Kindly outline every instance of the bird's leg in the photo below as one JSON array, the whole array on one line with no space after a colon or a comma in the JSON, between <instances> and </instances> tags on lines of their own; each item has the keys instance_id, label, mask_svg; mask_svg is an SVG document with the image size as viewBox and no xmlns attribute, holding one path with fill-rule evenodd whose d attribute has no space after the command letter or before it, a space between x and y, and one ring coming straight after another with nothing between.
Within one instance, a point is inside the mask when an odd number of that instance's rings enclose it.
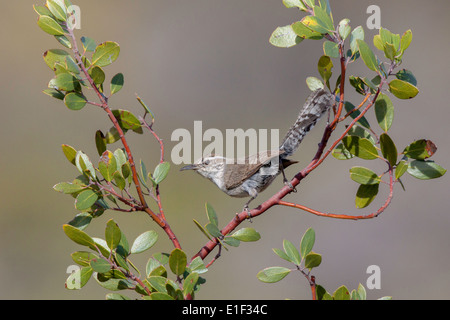
<instances>
[{"instance_id":1,"label":"bird's leg","mask_svg":"<svg viewBox=\"0 0 450 320\"><path fill-rule=\"evenodd\" d=\"M248 212L247 213L248 220L252 223L251 214L249 208L249 203L255 199L256 197L257 196L252 196L248 202L244 205L243 210L244 211Z\"/></svg>"},{"instance_id":2,"label":"bird's leg","mask_svg":"<svg viewBox=\"0 0 450 320\"><path fill-rule=\"evenodd\" d=\"M290 183L286 177L283 166L280 166L281 172L283 176L283 181L284 185L288 186L295 194L297 192L296 188Z\"/></svg>"}]
</instances>

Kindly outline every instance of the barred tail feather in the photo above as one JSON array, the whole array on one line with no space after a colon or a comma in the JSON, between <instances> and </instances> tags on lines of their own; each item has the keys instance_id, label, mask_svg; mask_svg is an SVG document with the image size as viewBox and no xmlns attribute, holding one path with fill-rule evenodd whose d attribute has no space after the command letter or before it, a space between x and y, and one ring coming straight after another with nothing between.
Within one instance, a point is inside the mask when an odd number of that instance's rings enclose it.
<instances>
[{"instance_id":1,"label":"barred tail feather","mask_svg":"<svg viewBox=\"0 0 450 320\"><path fill-rule=\"evenodd\" d=\"M280 150L284 150L283 157L291 156L297 149L305 136L316 124L323 114L331 108L335 102L335 96L321 89L315 91L308 97L295 123L289 130L280 146Z\"/></svg>"}]
</instances>

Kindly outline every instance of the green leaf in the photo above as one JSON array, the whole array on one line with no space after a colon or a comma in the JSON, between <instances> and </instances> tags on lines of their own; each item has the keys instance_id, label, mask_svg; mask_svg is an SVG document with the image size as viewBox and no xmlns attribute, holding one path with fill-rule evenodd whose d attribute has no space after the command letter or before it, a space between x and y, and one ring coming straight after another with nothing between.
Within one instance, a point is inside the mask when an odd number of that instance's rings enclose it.
<instances>
[{"instance_id":1,"label":"green leaf","mask_svg":"<svg viewBox=\"0 0 450 320\"><path fill-rule=\"evenodd\" d=\"M240 241L232 237L228 236L226 236L223 241L224 243L234 247L239 247L240 243Z\"/></svg>"},{"instance_id":2,"label":"green leaf","mask_svg":"<svg viewBox=\"0 0 450 320\"><path fill-rule=\"evenodd\" d=\"M381 182L381 178L374 172L371 170L364 167L354 167L350 169L350 175L352 180L360 184L365 185L373 185L378 184Z\"/></svg>"},{"instance_id":3,"label":"green leaf","mask_svg":"<svg viewBox=\"0 0 450 320\"><path fill-rule=\"evenodd\" d=\"M81 151L76 152L75 160L75 164L80 172L89 176L94 179L96 178L95 171L95 169L92 163L87 155Z\"/></svg>"},{"instance_id":4,"label":"green leaf","mask_svg":"<svg viewBox=\"0 0 450 320\"><path fill-rule=\"evenodd\" d=\"M300 37L301 40L305 39L318 40L323 38L323 36L321 33L314 31L306 26L302 21L297 21L299 22L296 22L291 25L292 29L297 36Z\"/></svg>"},{"instance_id":5,"label":"green leaf","mask_svg":"<svg viewBox=\"0 0 450 320\"><path fill-rule=\"evenodd\" d=\"M122 73L118 73L112 78L110 87L111 95L112 95L120 91L122 88L124 84L124 77Z\"/></svg>"},{"instance_id":6,"label":"green leaf","mask_svg":"<svg viewBox=\"0 0 450 320\"><path fill-rule=\"evenodd\" d=\"M171 253L169 257L169 266L171 270L175 275L179 275L183 274L186 268L187 263L187 259L186 255L182 250L178 249L174 249Z\"/></svg>"},{"instance_id":7,"label":"green leaf","mask_svg":"<svg viewBox=\"0 0 450 320\"><path fill-rule=\"evenodd\" d=\"M33 8L38 15L42 16L42 15L46 16L53 17L53 15L50 11L46 6L41 6L33 5Z\"/></svg>"},{"instance_id":8,"label":"green leaf","mask_svg":"<svg viewBox=\"0 0 450 320\"><path fill-rule=\"evenodd\" d=\"M354 155L353 155L346 149L342 143L340 143L332 152L332 156L338 160L348 160L354 158Z\"/></svg>"},{"instance_id":9,"label":"green leaf","mask_svg":"<svg viewBox=\"0 0 450 320\"><path fill-rule=\"evenodd\" d=\"M319 79L315 77L309 77L306 79L306 83L309 89L314 92L315 91L320 89L324 89L324 85L322 81Z\"/></svg>"},{"instance_id":10,"label":"green leaf","mask_svg":"<svg viewBox=\"0 0 450 320\"><path fill-rule=\"evenodd\" d=\"M433 179L438 178L444 175L447 170L443 168L434 162L432 161L427 161L413 160L409 165L407 172L412 176L418 179L425 180Z\"/></svg>"},{"instance_id":11,"label":"green leaf","mask_svg":"<svg viewBox=\"0 0 450 320\"><path fill-rule=\"evenodd\" d=\"M72 45L69 39L64 35L56 35L55 38L57 41L65 47L69 49L72 49Z\"/></svg>"},{"instance_id":12,"label":"green leaf","mask_svg":"<svg viewBox=\"0 0 450 320\"><path fill-rule=\"evenodd\" d=\"M332 58L338 58L340 57L339 46L338 44L330 41L325 41L323 44L323 48L324 54Z\"/></svg>"},{"instance_id":13,"label":"green leaf","mask_svg":"<svg viewBox=\"0 0 450 320\"><path fill-rule=\"evenodd\" d=\"M218 217L213 207L208 203L205 204L208 219L213 225L218 226Z\"/></svg>"},{"instance_id":14,"label":"green leaf","mask_svg":"<svg viewBox=\"0 0 450 320\"><path fill-rule=\"evenodd\" d=\"M61 21L66 21L67 19L67 12L64 3L61 4L54 0L47 0L47 2L46 4L48 8L55 18Z\"/></svg>"},{"instance_id":15,"label":"green leaf","mask_svg":"<svg viewBox=\"0 0 450 320\"><path fill-rule=\"evenodd\" d=\"M88 266L79 269L73 272L67 279L65 285L66 289L71 290L78 290L85 286L91 277L93 273L92 267Z\"/></svg>"},{"instance_id":16,"label":"green leaf","mask_svg":"<svg viewBox=\"0 0 450 320\"><path fill-rule=\"evenodd\" d=\"M328 29L327 25L321 20L315 16L305 16L301 21L305 26L312 30L321 34L327 34L329 30Z\"/></svg>"},{"instance_id":17,"label":"green leaf","mask_svg":"<svg viewBox=\"0 0 450 320\"><path fill-rule=\"evenodd\" d=\"M409 165L407 161L401 160L403 161L400 161L396 168L395 173L395 178L398 180L407 170Z\"/></svg>"},{"instance_id":18,"label":"green leaf","mask_svg":"<svg viewBox=\"0 0 450 320\"><path fill-rule=\"evenodd\" d=\"M379 184L375 184L373 185L360 185L357 192L355 202L356 207L360 209L364 208L370 205L370 204L376 197L378 193L379 189Z\"/></svg>"},{"instance_id":19,"label":"green leaf","mask_svg":"<svg viewBox=\"0 0 450 320\"><path fill-rule=\"evenodd\" d=\"M357 41L360 40L364 40L365 35L364 34L364 30L361 26L357 26L351 33L350 38L350 46L352 54L352 55L356 55L354 54L359 51L359 49Z\"/></svg>"},{"instance_id":20,"label":"green leaf","mask_svg":"<svg viewBox=\"0 0 450 320\"><path fill-rule=\"evenodd\" d=\"M111 110L118 121L121 128L135 130L141 128L141 124L137 117L129 111L120 109L116 109L118 110Z\"/></svg>"},{"instance_id":21,"label":"green leaf","mask_svg":"<svg viewBox=\"0 0 450 320\"><path fill-rule=\"evenodd\" d=\"M158 238L158 234L154 231L147 231L138 236L133 243L132 247L131 248L131 252L132 254L136 254L141 253L150 248L157 242Z\"/></svg>"},{"instance_id":22,"label":"green leaf","mask_svg":"<svg viewBox=\"0 0 450 320\"><path fill-rule=\"evenodd\" d=\"M279 27L275 29L270 38L269 41L271 44L277 47L288 48L294 46L299 43L304 39L296 35L291 26L292 25L286 25L288 26Z\"/></svg>"},{"instance_id":23,"label":"green leaf","mask_svg":"<svg viewBox=\"0 0 450 320\"><path fill-rule=\"evenodd\" d=\"M356 40L356 42L358 46L361 57L366 65L370 70L377 71L378 69L378 63L376 58L374 54L370 48L364 40Z\"/></svg>"},{"instance_id":24,"label":"green leaf","mask_svg":"<svg viewBox=\"0 0 450 320\"><path fill-rule=\"evenodd\" d=\"M437 151L437 147L436 146L432 141L424 139L421 139L416 141L412 143L404 149L403 153L406 157L418 160L424 160L431 157Z\"/></svg>"},{"instance_id":25,"label":"green leaf","mask_svg":"<svg viewBox=\"0 0 450 320\"><path fill-rule=\"evenodd\" d=\"M386 95L381 93L378 97L375 104L375 112L378 123L380 125L381 129L387 132L390 128L393 122L394 116L394 107L390 98Z\"/></svg>"},{"instance_id":26,"label":"green leaf","mask_svg":"<svg viewBox=\"0 0 450 320\"><path fill-rule=\"evenodd\" d=\"M183 286L183 292L184 296L186 296L193 293L195 285L196 285L199 279L199 274L195 272L193 272L188 275L184 281Z\"/></svg>"},{"instance_id":27,"label":"green leaf","mask_svg":"<svg viewBox=\"0 0 450 320\"><path fill-rule=\"evenodd\" d=\"M205 227L207 231L208 231L210 235L216 238L221 237L222 235L219 228L214 224L212 223L208 223Z\"/></svg>"},{"instance_id":28,"label":"green leaf","mask_svg":"<svg viewBox=\"0 0 450 320\"><path fill-rule=\"evenodd\" d=\"M155 185L159 185L166 177L169 171L170 167L170 163L168 162L164 162L159 164L158 164L153 174L152 179Z\"/></svg>"},{"instance_id":29,"label":"green leaf","mask_svg":"<svg viewBox=\"0 0 450 320\"><path fill-rule=\"evenodd\" d=\"M373 43L376 48L381 51L384 51L384 44L382 40L380 35L375 35L373 39Z\"/></svg>"},{"instance_id":30,"label":"green leaf","mask_svg":"<svg viewBox=\"0 0 450 320\"><path fill-rule=\"evenodd\" d=\"M332 72L333 64L330 57L326 56L322 56L319 60L318 65L318 69L319 73L322 77L329 88L329 80L332 76Z\"/></svg>"},{"instance_id":31,"label":"green leaf","mask_svg":"<svg viewBox=\"0 0 450 320\"><path fill-rule=\"evenodd\" d=\"M348 135L351 136L357 136L361 138L364 138L368 140L374 144L376 143L375 139L374 139L369 131L364 129L360 126L356 125L349 130Z\"/></svg>"},{"instance_id":32,"label":"green leaf","mask_svg":"<svg viewBox=\"0 0 450 320\"><path fill-rule=\"evenodd\" d=\"M194 219L193 220L196 225L205 236L210 240L212 240L207 231L199 222Z\"/></svg>"},{"instance_id":33,"label":"green leaf","mask_svg":"<svg viewBox=\"0 0 450 320\"><path fill-rule=\"evenodd\" d=\"M93 52L95 51L96 47L96 45L95 40L94 40L91 38L83 36L82 38L81 36L81 40L83 47L84 51Z\"/></svg>"},{"instance_id":34,"label":"green leaf","mask_svg":"<svg viewBox=\"0 0 450 320\"><path fill-rule=\"evenodd\" d=\"M75 92L71 92L65 96L64 101L65 105L71 110L77 111L83 109L87 102L86 98L81 94Z\"/></svg>"},{"instance_id":35,"label":"green leaf","mask_svg":"<svg viewBox=\"0 0 450 320\"><path fill-rule=\"evenodd\" d=\"M299 252L295 246L289 241L287 240L283 240L283 248L287 256L291 262L298 266L299 265L301 264L302 259Z\"/></svg>"},{"instance_id":36,"label":"green leaf","mask_svg":"<svg viewBox=\"0 0 450 320\"><path fill-rule=\"evenodd\" d=\"M80 245L86 246L92 249L94 248L95 250L95 243L93 239L87 234L83 231L79 230L79 229L67 224L66 224L62 226L65 233L71 240Z\"/></svg>"},{"instance_id":37,"label":"green leaf","mask_svg":"<svg viewBox=\"0 0 450 320\"><path fill-rule=\"evenodd\" d=\"M102 68L101 68L98 66L94 66L89 70L89 74L94 82L97 86L98 87L104 83L106 77L105 73Z\"/></svg>"},{"instance_id":38,"label":"green leaf","mask_svg":"<svg viewBox=\"0 0 450 320\"><path fill-rule=\"evenodd\" d=\"M326 8L318 7L320 6L315 6L313 9L314 13L314 17L319 21L317 22L329 32L327 33L333 32L335 29L332 17L328 13Z\"/></svg>"},{"instance_id":39,"label":"green leaf","mask_svg":"<svg viewBox=\"0 0 450 320\"><path fill-rule=\"evenodd\" d=\"M333 299L336 300L350 300L350 295L349 290L344 286L340 286L333 294Z\"/></svg>"},{"instance_id":40,"label":"green leaf","mask_svg":"<svg viewBox=\"0 0 450 320\"><path fill-rule=\"evenodd\" d=\"M121 239L121 235L122 233L120 229L116 223L112 219L107 222L107 223L105 231L105 239L108 247L112 250L114 250L118 245Z\"/></svg>"},{"instance_id":41,"label":"green leaf","mask_svg":"<svg viewBox=\"0 0 450 320\"><path fill-rule=\"evenodd\" d=\"M64 50L60 49L52 49L45 52L44 51L43 57L45 62L49 67L51 69L55 72L55 65L59 64L69 71L75 73L79 73L79 70L75 62L68 52Z\"/></svg>"},{"instance_id":42,"label":"green leaf","mask_svg":"<svg viewBox=\"0 0 450 320\"><path fill-rule=\"evenodd\" d=\"M49 82L48 87L52 89L56 89L58 90L70 92L71 91L76 91L80 92L81 90L81 85L79 80L75 77L68 73L60 73L54 78Z\"/></svg>"},{"instance_id":43,"label":"green leaf","mask_svg":"<svg viewBox=\"0 0 450 320\"><path fill-rule=\"evenodd\" d=\"M276 254L281 258L289 262L293 263L293 262L290 257L286 254L286 252L280 249L275 248L271 250L275 251L273 252Z\"/></svg>"},{"instance_id":44,"label":"green leaf","mask_svg":"<svg viewBox=\"0 0 450 320\"><path fill-rule=\"evenodd\" d=\"M117 168L117 164L116 159L114 155L111 151L107 150L102 155L99 163L98 168L100 172L105 179L105 180L109 182L112 181L115 172L116 172Z\"/></svg>"},{"instance_id":45,"label":"green leaf","mask_svg":"<svg viewBox=\"0 0 450 320\"><path fill-rule=\"evenodd\" d=\"M357 289L358 295L359 293L360 300L366 300L367 298L366 290L365 289L363 285L361 284L359 284Z\"/></svg>"},{"instance_id":46,"label":"green leaf","mask_svg":"<svg viewBox=\"0 0 450 320\"><path fill-rule=\"evenodd\" d=\"M58 192L66 194L73 194L82 191L84 188L82 186L75 184L64 182L63 183L59 183L54 186L53 189Z\"/></svg>"},{"instance_id":47,"label":"green leaf","mask_svg":"<svg viewBox=\"0 0 450 320\"><path fill-rule=\"evenodd\" d=\"M412 41L412 31L410 30L408 30L402 35L400 48L403 53L410 45Z\"/></svg>"},{"instance_id":48,"label":"green leaf","mask_svg":"<svg viewBox=\"0 0 450 320\"><path fill-rule=\"evenodd\" d=\"M383 133L380 137L380 144L382 153L384 158L388 160L391 166L393 167L395 166L397 162L397 158L398 154L397 149L392 139L385 133Z\"/></svg>"},{"instance_id":49,"label":"green leaf","mask_svg":"<svg viewBox=\"0 0 450 320\"><path fill-rule=\"evenodd\" d=\"M120 52L120 48L118 44L116 42L112 42L108 41L103 43L96 47L95 51L92 56L92 60L90 64L95 65L102 67L107 66L114 62L118 57Z\"/></svg>"},{"instance_id":50,"label":"green leaf","mask_svg":"<svg viewBox=\"0 0 450 320\"><path fill-rule=\"evenodd\" d=\"M75 201L75 208L81 211L88 209L98 200L98 196L97 193L90 189L87 189L78 194L78 195Z\"/></svg>"},{"instance_id":51,"label":"green leaf","mask_svg":"<svg viewBox=\"0 0 450 320\"><path fill-rule=\"evenodd\" d=\"M342 20L341 20L338 26L338 32L341 38L341 39L345 40L350 34L351 30L350 21L349 19L344 19Z\"/></svg>"},{"instance_id":52,"label":"green leaf","mask_svg":"<svg viewBox=\"0 0 450 320\"><path fill-rule=\"evenodd\" d=\"M91 260L90 265L91 268L96 272L101 273L105 273L111 270L111 268L112 268L110 264L107 260L101 258L99 259L95 259Z\"/></svg>"},{"instance_id":53,"label":"green leaf","mask_svg":"<svg viewBox=\"0 0 450 320\"><path fill-rule=\"evenodd\" d=\"M60 26L56 20L49 16L44 15L40 15L42 16L39 16L37 24L43 31L51 35L64 35L64 31L61 26Z\"/></svg>"},{"instance_id":54,"label":"green leaf","mask_svg":"<svg viewBox=\"0 0 450 320\"><path fill-rule=\"evenodd\" d=\"M98 273L96 278L95 276L95 278L97 282L98 283L104 288L110 291L116 291L121 290L134 289L135 285L132 281L124 279L120 279L105 277L104 274Z\"/></svg>"},{"instance_id":55,"label":"green leaf","mask_svg":"<svg viewBox=\"0 0 450 320\"><path fill-rule=\"evenodd\" d=\"M305 6L301 0L283 0L283 4L287 7L286 8L298 7L300 10L305 11L307 10Z\"/></svg>"},{"instance_id":56,"label":"green leaf","mask_svg":"<svg viewBox=\"0 0 450 320\"><path fill-rule=\"evenodd\" d=\"M86 267L84 266L89 266L91 260L94 259L99 259L99 258L95 253L84 251L78 251L71 254L73 261L81 266Z\"/></svg>"},{"instance_id":57,"label":"green leaf","mask_svg":"<svg viewBox=\"0 0 450 320\"><path fill-rule=\"evenodd\" d=\"M370 140L356 136L346 136L342 141L346 149L352 154L360 158L368 160L378 159L378 154L377 150L374 145Z\"/></svg>"},{"instance_id":58,"label":"green leaf","mask_svg":"<svg viewBox=\"0 0 450 320\"><path fill-rule=\"evenodd\" d=\"M314 245L315 241L315 233L314 229L310 228L304 233L304 234L301 240L300 245L300 254L303 260L307 255L309 253L310 253Z\"/></svg>"},{"instance_id":59,"label":"green leaf","mask_svg":"<svg viewBox=\"0 0 450 320\"><path fill-rule=\"evenodd\" d=\"M93 218L91 214L86 212L82 212L78 214L68 223L68 224L77 228L81 230L84 230L89 225Z\"/></svg>"},{"instance_id":60,"label":"green leaf","mask_svg":"<svg viewBox=\"0 0 450 320\"><path fill-rule=\"evenodd\" d=\"M326 290L325 288L324 288L320 285L316 285L316 291L317 299L320 300L333 300L331 296Z\"/></svg>"},{"instance_id":61,"label":"green leaf","mask_svg":"<svg viewBox=\"0 0 450 320\"><path fill-rule=\"evenodd\" d=\"M267 283L275 283L280 281L288 275L291 271L292 270L282 267L271 267L264 269L257 274L257 278L261 281Z\"/></svg>"},{"instance_id":62,"label":"green leaf","mask_svg":"<svg viewBox=\"0 0 450 320\"><path fill-rule=\"evenodd\" d=\"M416 78L412 72L406 69L399 70L396 74L397 79L405 81L413 85L413 86L417 86L417 82L418 83Z\"/></svg>"},{"instance_id":63,"label":"green leaf","mask_svg":"<svg viewBox=\"0 0 450 320\"><path fill-rule=\"evenodd\" d=\"M247 242L251 242L258 241L261 237L260 235L255 229L251 228L243 228L238 230L231 235L231 237L240 241Z\"/></svg>"},{"instance_id":64,"label":"green leaf","mask_svg":"<svg viewBox=\"0 0 450 320\"><path fill-rule=\"evenodd\" d=\"M305 267L311 270L313 268L317 267L321 264L322 260L322 256L319 254L312 252L311 252L305 256Z\"/></svg>"},{"instance_id":65,"label":"green leaf","mask_svg":"<svg viewBox=\"0 0 450 320\"><path fill-rule=\"evenodd\" d=\"M419 92L418 88L410 83L402 80L397 79L393 79L389 84L389 88L391 93L395 96L400 99L411 99L415 97L416 97Z\"/></svg>"},{"instance_id":66,"label":"green leaf","mask_svg":"<svg viewBox=\"0 0 450 320\"><path fill-rule=\"evenodd\" d=\"M358 110L356 110L355 111L356 107L351 103L346 101L344 105L345 110L348 112L353 111L352 113L350 115L351 118L355 119L362 113ZM363 117L359 119L357 123L366 128L370 128L370 124L369 123L365 117Z\"/></svg>"},{"instance_id":67,"label":"green leaf","mask_svg":"<svg viewBox=\"0 0 450 320\"><path fill-rule=\"evenodd\" d=\"M64 100L65 96L61 91L54 89L45 89L47 90L43 90L43 93L49 96L60 100Z\"/></svg>"},{"instance_id":68,"label":"green leaf","mask_svg":"<svg viewBox=\"0 0 450 320\"><path fill-rule=\"evenodd\" d=\"M203 261L200 257L197 257L191 261L189 265L189 268L190 272L195 272L199 274L201 274L207 272L208 270L205 266L204 262Z\"/></svg>"},{"instance_id":69,"label":"green leaf","mask_svg":"<svg viewBox=\"0 0 450 320\"><path fill-rule=\"evenodd\" d=\"M118 300L122 301L123 300L131 300L130 298L120 294L116 293L108 293L106 296L106 300L112 300L116 301Z\"/></svg>"},{"instance_id":70,"label":"green leaf","mask_svg":"<svg viewBox=\"0 0 450 320\"><path fill-rule=\"evenodd\" d=\"M106 140L104 135L101 130L97 130L95 136L95 140L96 146L99 156L103 156L101 155L106 151L107 147Z\"/></svg>"}]
</instances>

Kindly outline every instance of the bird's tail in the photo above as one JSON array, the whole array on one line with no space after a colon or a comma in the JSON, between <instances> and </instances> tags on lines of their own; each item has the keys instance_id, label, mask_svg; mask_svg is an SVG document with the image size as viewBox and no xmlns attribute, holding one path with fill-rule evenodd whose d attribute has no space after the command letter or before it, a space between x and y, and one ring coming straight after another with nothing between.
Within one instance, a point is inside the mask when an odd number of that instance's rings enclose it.
<instances>
[{"instance_id":1,"label":"bird's tail","mask_svg":"<svg viewBox=\"0 0 450 320\"><path fill-rule=\"evenodd\" d=\"M306 101L295 123L289 130L282 142L279 149L284 151L283 157L291 156L297 149L305 136L316 124L323 114L329 110L335 104L335 96L322 89L318 89L311 94Z\"/></svg>"}]
</instances>

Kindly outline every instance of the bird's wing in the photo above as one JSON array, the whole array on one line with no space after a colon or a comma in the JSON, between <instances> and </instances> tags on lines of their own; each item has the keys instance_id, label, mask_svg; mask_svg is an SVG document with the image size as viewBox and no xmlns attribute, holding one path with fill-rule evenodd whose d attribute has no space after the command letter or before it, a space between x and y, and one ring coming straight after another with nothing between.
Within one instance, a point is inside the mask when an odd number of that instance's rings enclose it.
<instances>
[{"instance_id":1,"label":"bird's wing","mask_svg":"<svg viewBox=\"0 0 450 320\"><path fill-rule=\"evenodd\" d=\"M226 164L226 168L224 176L225 186L226 189L229 190L239 186L240 185L257 172L258 172L260 168L285 152L284 150L275 150L271 151L266 151L247 157L236 163L230 164Z\"/></svg>"}]
</instances>

